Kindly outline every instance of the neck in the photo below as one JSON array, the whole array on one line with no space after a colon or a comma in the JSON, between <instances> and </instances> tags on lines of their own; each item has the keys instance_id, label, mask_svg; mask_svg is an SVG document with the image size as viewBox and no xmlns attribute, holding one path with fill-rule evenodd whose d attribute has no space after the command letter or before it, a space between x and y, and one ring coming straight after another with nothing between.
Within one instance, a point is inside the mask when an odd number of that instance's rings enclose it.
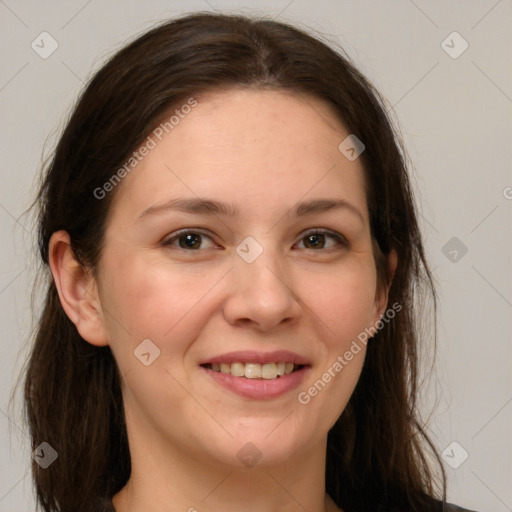
<instances>
[{"instance_id":1,"label":"neck","mask_svg":"<svg viewBox=\"0 0 512 512\"><path fill-rule=\"evenodd\" d=\"M296 453L283 462L265 463L265 456L254 467L232 466L223 463L207 455L198 457L163 438L147 435L143 428L128 429L132 469L128 484L112 499L116 512L240 512L295 512L299 510L312 510L322 512L336 512L340 510L325 492L325 470L326 438L318 445Z\"/></svg>"}]
</instances>

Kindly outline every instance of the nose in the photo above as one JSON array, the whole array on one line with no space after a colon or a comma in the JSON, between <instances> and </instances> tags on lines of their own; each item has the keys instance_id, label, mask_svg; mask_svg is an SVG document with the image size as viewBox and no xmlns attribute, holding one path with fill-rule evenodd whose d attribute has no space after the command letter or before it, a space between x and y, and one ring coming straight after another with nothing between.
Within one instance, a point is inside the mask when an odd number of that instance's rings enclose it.
<instances>
[{"instance_id":1,"label":"nose","mask_svg":"<svg viewBox=\"0 0 512 512\"><path fill-rule=\"evenodd\" d=\"M301 311L300 300L290 281L290 277L283 264L279 265L278 259L268 251L264 251L255 262L247 263L240 258L235 262L235 267L229 274L230 282L229 295L224 304L224 317L231 325L236 326L248 325L260 331L270 331L283 324L291 324L298 319Z\"/></svg>"}]
</instances>

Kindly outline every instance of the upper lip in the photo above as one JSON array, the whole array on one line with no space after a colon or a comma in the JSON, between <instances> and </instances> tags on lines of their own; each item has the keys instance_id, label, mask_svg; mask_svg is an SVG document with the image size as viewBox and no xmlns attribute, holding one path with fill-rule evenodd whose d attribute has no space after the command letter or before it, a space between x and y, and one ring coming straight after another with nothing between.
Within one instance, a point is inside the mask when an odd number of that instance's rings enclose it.
<instances>
[{"instance_id":1,"label":"upper lip","mask_svg":"<svg viewBox=\"0 0 512 512\"><path fill-rule=\"evenodd\" d=\"M290 362L299 365L308 365L310 364L308 360L299 354L285 350L279 350L270 352L252 351L236 351L212 357L199 363L200 365L225 363L229 364L238 362L243 363L256 363L263 364L277 362Z\"/></svg>"}]
</instances>

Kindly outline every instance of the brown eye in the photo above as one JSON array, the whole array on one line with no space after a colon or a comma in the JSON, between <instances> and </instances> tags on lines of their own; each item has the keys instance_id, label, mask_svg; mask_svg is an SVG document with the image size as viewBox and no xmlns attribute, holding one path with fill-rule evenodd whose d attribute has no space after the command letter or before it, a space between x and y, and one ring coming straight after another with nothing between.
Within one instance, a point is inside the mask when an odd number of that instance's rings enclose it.
<instances>
[{"instance_id":1,"label":"brown eye","mask_svg":"<svg viewBox=\"0 0 512 512\"><path fill-rule=\"evenodd\" d=\"M324 234L319 233L315 233L307 236L304 238L305 242L305 246L308 248L323 248L324 245L326 241L326 238Z\"/></svg>"},{"instance_id":2,"label":"brown eye","mask_svg":"<svg viewBox=\"0 0 512 512\"><path fill-rule=\"evenodd\" d=\"M326 231L322 231L318 230L306 234L300 241L303 242L306 249L333 249L336 245L341 246L346 246L347 244L344 238L340 234L333 233ZM334 246L333 244L326 246L330 240L334 241Z\"/></svg>"},{"instance_id":3,"label":"brown eye","mask_svg":"<svg viewBox=\"0 0 512 512\"><path fill-rule=\"evenodd\" d=\"M162 244L164 246L169 246L182 249L189 250L198 250L202 248L201 246L203 239L207 239L211 240L211 238L205 234L194 231L188 230L184 230L166 239ZM178 241L178 245L174 244Z\"/></svg>"}]
</instances>

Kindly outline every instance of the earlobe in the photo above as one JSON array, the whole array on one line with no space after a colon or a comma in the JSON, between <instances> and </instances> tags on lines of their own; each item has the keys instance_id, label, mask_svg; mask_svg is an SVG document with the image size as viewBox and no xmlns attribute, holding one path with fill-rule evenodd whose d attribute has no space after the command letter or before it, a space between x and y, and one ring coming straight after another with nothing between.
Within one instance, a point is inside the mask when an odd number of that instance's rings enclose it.
<instances>
[{"instance_id":1,"label":"earlobe","mask_svg":"<svg viewBox=\"0 0 512 512\"><path fill-rule=\"evenodd\" d=\"M52 234L49 245L49 263L62 306L66 314L75 325L79 333L85 340L94 345L101 346L108 345L108 337L105 329L102 310L95 279L90 271L82 266L76 259L71 246L69 235L66 231L59 231Z\"/></svg>"},{"instance_id":2,"label":"earlobe","mask_svg":"<svg viewBox=\"0 0 512 512\"><path fill-rule=\"evenodd\" d=\"M388 301L389 293L390 288L396 271L398 260L396 249L392 249L387 257L387 263L390 277L389 282L382 290L378 290L375 303L376 303L374 323L377 323L384 315L386 311Z\"/></svg>"}]
</instances>

